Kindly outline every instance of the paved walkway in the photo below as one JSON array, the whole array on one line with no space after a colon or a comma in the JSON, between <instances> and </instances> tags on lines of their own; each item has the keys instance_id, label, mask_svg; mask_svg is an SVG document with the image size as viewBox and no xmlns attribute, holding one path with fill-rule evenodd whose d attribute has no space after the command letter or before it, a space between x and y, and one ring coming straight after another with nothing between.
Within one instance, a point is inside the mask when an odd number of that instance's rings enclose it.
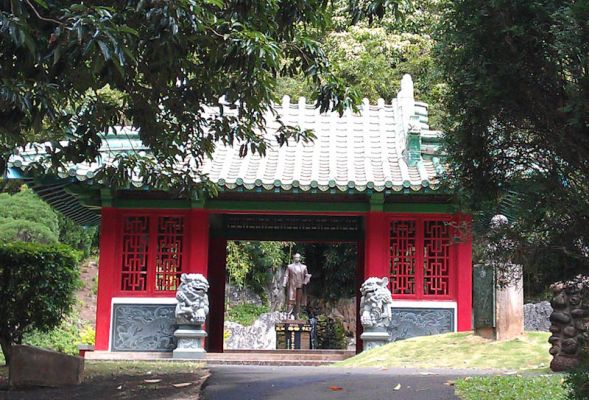
<instances>
[{"instance_id":1,"label":"paved walkway","mask_svg":"<svg viewBox=\"0 0 589 400\"><path fill-rule=\"evenodd\" d=\"M406 400L441 400L458 399L454 394L454 387L447 383L463 376L487 374L485 371L400 369L305 367L228 366L227 366L211 367L211 374L203 390L204 400L322 400L326 399L381 400L401 399Z\"/></svg>"}]
</instances>

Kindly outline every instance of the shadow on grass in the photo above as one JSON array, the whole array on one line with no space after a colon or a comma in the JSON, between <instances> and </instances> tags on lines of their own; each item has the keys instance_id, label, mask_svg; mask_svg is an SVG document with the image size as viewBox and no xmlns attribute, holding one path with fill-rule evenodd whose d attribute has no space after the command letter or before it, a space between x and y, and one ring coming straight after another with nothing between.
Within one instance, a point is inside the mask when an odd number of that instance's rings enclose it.
<instances>
[{"instance_id":1,"label":"shadow on grass","mask_svg":"<svg viewBox=\"0 0 589 400\"><path fill-rule=\"evenodd\" d=\"M198 363L152 362L148 363L126 362L96 362L87 364L85 373L84 382L80 385L57 388L32 388L12 390L8 389L7 380L3 379L0 388L0 399L17 400L81 399L134 399L141 400L198 398L200 388L207 376L207 371L201 368ZM0 368L0 374L8 375L8 368Z\"/></svg>"}]
</instances>

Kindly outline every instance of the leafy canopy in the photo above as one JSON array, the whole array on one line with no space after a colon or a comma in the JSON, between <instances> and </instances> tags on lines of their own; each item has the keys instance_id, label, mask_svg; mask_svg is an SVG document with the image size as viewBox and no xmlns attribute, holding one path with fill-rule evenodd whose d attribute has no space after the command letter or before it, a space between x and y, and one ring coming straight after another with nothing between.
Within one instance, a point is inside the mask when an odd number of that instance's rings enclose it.
<instances>
[{"instance_id":1,"label":"leafy canopy","mask_svg":"<svg viewBox=\"0 0 589 400\"><path fill-rule=\"evenodd\" d=\"M586 205L589 200L589 82L589 3L585 1L526 0L506 1L459 0L445 3L436 39L438 43L436 57L448 82L446 130L451 175L470 206L477 211L489 209L510 215L514 229L520 236L520 260L526 267L548 265L553 271L557 265L569 270L569 275L586 268L589 257L589 214Z\"/></svg>"},{"instance_id":2,"label":"leafy canopy","mask_svg":"<svg viewBox=\"0 0 589 400\"><path fill-rule=\"evenodd\" d=\"M31 0L19 2L4 0L0 2L0 171L4 170L8 156L18 147L32 141L49 141L50 160L53 171L68 162L95 161L102 141L101 133L115 133L118 126L129 125L139 130L142 141L152 150L155 160L137 155L120 155L117 164L103 169L98 175L112 185L125 184L132 169L139 171L146 184L161 188L191 188L198 182L193 175L183 173L188 169L195 170L212 153L217 142L240 145L242 155L248 151L264 153L266 145L264 137L255 132L264 131L266 114L271 111L276 76L302 74L310 79L317 106L322 110L333 109L341 112L356 100L341 82L330 73L328 62L319 42L312 38L327 25L328 0L231 1L209 0L141 0L72 2L60 0ZM283 125L277 134L278 142L310 139L311 133ZM220 107L217 115L204 114L204 105ZM234 109L235 113L226 112L227 107ZM225 95L225 103L218 102Z\"/></svg>"}]
</instances>

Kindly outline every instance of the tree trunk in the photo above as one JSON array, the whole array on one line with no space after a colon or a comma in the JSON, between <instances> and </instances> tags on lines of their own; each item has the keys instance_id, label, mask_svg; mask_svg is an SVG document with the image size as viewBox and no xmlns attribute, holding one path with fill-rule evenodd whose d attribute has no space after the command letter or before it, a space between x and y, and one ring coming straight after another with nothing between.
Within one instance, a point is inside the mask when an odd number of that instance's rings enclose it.
<instances>
[{"instance_id":1,"label":"tree trunk","mask_svg":"<svg viewBox=\"0 0 589 400\"><path fill-rule=\"evenodd\" d=\"M5 364L8 366L10 364L11 352L11 346L12 348L10 341L5 338L0 336L0 347L4 355L5 360Z\"/></svg>"}]
</instances>

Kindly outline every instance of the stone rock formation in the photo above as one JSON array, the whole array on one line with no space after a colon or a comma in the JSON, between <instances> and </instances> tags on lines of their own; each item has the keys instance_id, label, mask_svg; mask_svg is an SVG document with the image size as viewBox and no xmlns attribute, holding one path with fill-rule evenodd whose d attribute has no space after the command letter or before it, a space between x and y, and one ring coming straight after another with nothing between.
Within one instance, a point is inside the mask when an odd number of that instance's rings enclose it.
<instances>
[{"instance_id":1,"label":"stone rock formation","mask_svg":"<svg viewBox=\"0 0 589 400\"><path fill-rule=\"evenodd\" d=\"M551 325L550 316L553 310L548 300L536 303L529 303L524 305L524 323L525 331L541 331L548 332Z\"/></svg>"},{"instance_id":2,"label":"stone rock formation","mask_svg":"<svg viewBox=\"0 0 589 400\"><path fill-rule=\"evenodd\" d=\"M550 316L551 325L550 330L552 336L548 339L551 346L550 353L553 357L550 367L554 371L562 371L571 369L578 365L581 353L588 351L589 341L589 277L580 275L571 281L554 283L551 287L553 294L551 304L554 310Z\"/></svg>"},{"instance_id":3,"label":"stone rock formation","mask_svg":"<svg viewBox=\"0 0 589 400\"><path fill-rule=\"evenodd\" d=\"M285 313L279 312L271 312L263 314L250 326L244 326L238 323L227 321L224 323L225 334L228 335L225 341L225 349L244 349L267 350L272 350L276 349L276 339L275 324L286 318Z\"/></svg>"}]
</instances>

